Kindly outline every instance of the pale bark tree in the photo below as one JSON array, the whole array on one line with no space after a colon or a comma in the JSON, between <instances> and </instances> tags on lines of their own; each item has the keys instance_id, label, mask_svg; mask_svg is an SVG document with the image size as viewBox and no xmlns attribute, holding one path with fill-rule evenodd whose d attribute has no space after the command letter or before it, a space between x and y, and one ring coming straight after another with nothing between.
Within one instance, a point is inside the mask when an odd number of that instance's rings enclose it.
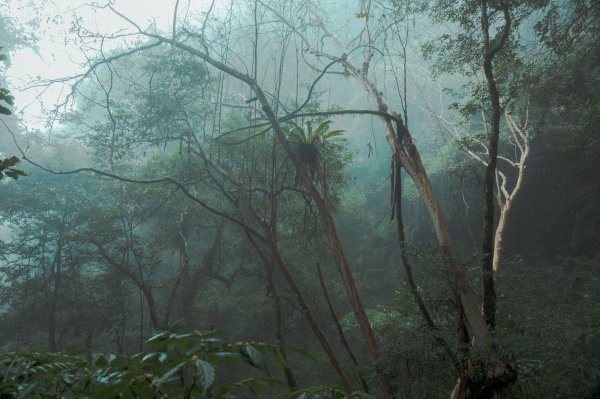
<instances>
[{"instance_id":1,"label":"pale bark tree","mask_svg":"<svg viewBox=\"0 0 600 399\"><path fill-rule=\"evenodd\" d=\"M523 121L505 109L503 115L507 132L504 146L509 148L506 155L498 155L499 164L496 169L496 183L495 196L499 211L499 215L494 234L493 272L496 278L498 274L504 257L504 240L512 209L521 191L526 174L526 166L531 150L531 140L529 124L529 113L526 108ZM478 164L487 167L487 157L489 153L486 143L478 139L464 124L451 121L441 113L433 113L430 108L431 115L437 119L442 127L453 139L464 153ZM487 115L482 111L482 118L485 129Z\"/></svg>"},{"instance_id":2,"label":"pale bark tree","mask_svg":"<svg viewBox=\"0 0 600 399\"><path fill-rule=\"evenodd\" d=\"M457 312L459 323L459 339L463 342L471 342L474 347L481 351L489 351L491 342L491 334L485 319L480 312L480 303L467 278L465 270L458 260L458 254L444 214L422 163L420 154L408 129L402 119L392 112L396 118L383 117L387 141L395 159L409 175L419 191L428 209L443 256L452 277L458 306ZM349 55L354 49L348 48L337 34L328 28L322 18L319 9L310 1L305 2L310 21L303 26L297 26L272 7L266 6L279 18L285 21L300 38L311 54L318 58L324 58L331 61L338 60L343 65L345 70L362 85L374 100L378 111L386 114L391 111L384 95L370 74L371 63L375 54L376 44L369 25L369 11L364 1L359 3L360 16L364 16L365 25L363 30L364 40L358 48L364 48L363 58L358 65ZM310 41L305 32L305 26L312 26L321 38L330 39L340 55L325 51L317 45L318 41ZM452 396L457 398L466 396L467 371L460 376Z\"/></svg>"},{"instance_id":3,"label":"pale bark tree","mask_svg":"<svg viewBox=\"0 0 600 399\"><path fill-rule=\"evenodd\" d=\"M500 214L494 237L493 271L496 275L499 272L503 255L505 231L513 205L521 190L526 172L526 165L530 152L530 133L528 124L529 118L527 110L524 122L520 123L521 122L505 110L505 118L513 138L512 144L515 146L515 152L518 158L514 160L507 157L503 157L499 158L516 170L517 177L511 189L509 185L509 179L506 174L497 169L497 182L496 197L500 210Z\"/></svg>"}]
</instances>

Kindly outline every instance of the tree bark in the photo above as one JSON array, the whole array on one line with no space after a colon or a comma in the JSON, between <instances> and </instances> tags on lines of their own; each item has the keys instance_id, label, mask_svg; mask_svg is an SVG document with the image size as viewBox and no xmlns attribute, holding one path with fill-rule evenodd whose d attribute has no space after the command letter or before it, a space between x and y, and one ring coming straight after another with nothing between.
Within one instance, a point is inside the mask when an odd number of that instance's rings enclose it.
<instances>
[{"instance_id":1,"label":"tree bark","mask_svg":"<svg viewBox=\"0 0 600 399\"><path fill-rule=\"evenodd\" d=\"M56 317L58 301L58 297L61 287L62 269L61 271L62 261L63 238L61 232L57 241L55 254L53 262L53 269L54 285L49 303L48 328L48 346L50 351L57 351L58 347L56 335Z\"/></svg>"},{"instance_id":2,"label":"tree bark","mask_svg":"<svg viewBox=\"0 0 600 399\"><path fill-rule=\"evenodd\" d=\"M493 266L495 235L494 229L495 197L494 189L496 184L498 150L501 110L499 93L494 75L493 64L494 58L503 47L509 35L511 24L511 19L507 2L503 0L499 2L503 13L505 22L499 37L492 47L490 39L490 17L487 0L482 0L480 5L481 9L481 26L483 34L483 68L487 84L491 108L491 129L488 139L488 149L489 157L485 172L484 185L484 223L482 235L482 251L480 264L482 276L483 296L483 315L489 331L493 331L495 325L496 299ZM510 366L503 362L489 358L482 364L479 360L468 359L451 395L451 399L479 398L508 399L512 398L512 385L516 379L516 375ZM485 373L483 377L472 371L476 367L482 367Z\"/></svg>"},{"instance_id":3,"label":"tree bark","mask_svg":"<svg viewBox=\"0 0 600 399\"><path fill-rule=\"evenodd\" d=\"M276 136L288 157L294 165L302 182L316 204L323 221L323 225L348 297L356 317L370 357L374 364L382 385L381 397L392 397L389 382L378 365L379 357L377 343L360 297L348 262L343 251L326 198L322 197L308 175L302 162L287 141L278 119L260 86L249 76L212 58L206 51L202 51L181 42L155 34L143 31L138 27L140 34L174 46L200 58L221 71L249 85L255 94L265 113ZM487 349L490 343L491 335L479 310L478 299L469 285L464 268L459 264L456 250L451 238L448 226L424 169L419 155L405 126L399 126L406 142L401 144L396 137L390 118L385 118L386 136L393 152L393 156L398 159L413 180L424 199L433 222L444 260L452 274L457 295L461 323L463 318L473 338L473 345L482 349ZM353 76L366 87L368 92L375 97L379 112L387 112L388 106L383 100L383 95L367 77L369 56L366 60L366 67L359 69L353 66L346 55L348 51L340 44L344 56L340 59L336 57L331 58L341 62ZM116 11L111 7L113 11L137 27L134 22ZM317 26L323 26L318 17L313 15ZM317 54L327 56L318 49L309 48ZM327 33L337 44L339 40L335 35ZM284 260L276 259L279 264ZM274 256L280 255L275 251Z\"/></svg>"},{"instance_id":4,"label":"tree bark","mask_svg":"<svg viewBox=\"0 0 600 399\"><path fill-rule=\"evenodd\" d=\"M309 326L315 335L328 358L330 363L343 387L350 392L352 389L352 385L336 355L335 352L327 339L295 280L289 268L280 253L271 233L271 229L265 225L264 229L266 233L266 243L270 254L265 254L248 230L244 229L246 235L266 266L269 262L269 256L281 271L285 280L295 297L300 309L304 315Z\"/></svg>"},{"instance_id":5,"label":"tree bark","mask_svg":"<svg viewBox=\"0 0 600 399\"><path fill-rule=\"evenodd\" d=\"M174 283L169 296L163 319L163 325L168 326L175 302L181 283L184 278L189 282L190 274L190 261L187 241L186 236L187 229L182 229L183 219L185 212L180 215L180 219L178 224L179 246L179 252L180 264L175 283Z\"/></svg>"},{"instance_id":6,"label":"tree bark","mask_svg":"<svg viewBox=\"0 0 600 399\"><path fill-rule=\"evenodd\" d=\"M485 173L484 184L484 222L482 236L481 270L484 299L483 308L484 317L489 328L493 330L495 326L496 300L493 266L494 247L495 199L495 191L496 177L501 113L500 96L494 75L493 64L494 58L504 45L508 37L512 25L507 3L501 1L505 22L499 39L495 45L491 47L489 30L490 19L487 0L483 0L481 4L481 22L483 34L483 67L490 97L491 113L491 129L488 141L488 147L489 157Z\"/></svg>"},{"instance_id":7,"label":"tree bark","mask_svg":"<svg viewBox=\"0 0 600 399\"><path fill-rule=\"evenodd\" d=\"M188 268L189 278L184 282L184 286L180 301L181 301L182 315L188 322L194 318L194 314L193 307L200 285L205 277L209 277L217 261L218 253L221 247L221 243L224 229L224 223L218 222L216 227L215 236L212 244L209 250L205 253L203 261L203 267L198 267L192 273L189 263L189 255L187 252L187 242L185 242L184 253L188 263ZM184 244L183 240L180 244Z\"/></svg>"},{"instance_id":8,"label":"tree bark","mask_svg":"<svg viewBox=\"0 0 600 399\"><path fill-rule=\"evenodd\" d=\"M523 125L520 127L514 117L505 111L505 118L512 134L517 148L519 152L519 161L510 163L517 169L517 178L514 186L510 192L507 190L507 177L497 169L496 179L502 181L498 184L497 191L497 199L500 209L500 215L494 238L494 252L492 268L495 278L497 275L503 255L504 247L504 239L505 232L514 202L518 196L522 187L525 176L526 164L530 151L530 140L528 130L528 110L526 113L526 119Z\"/></svg>"},{"instance_id":9,"label":"tree bark","mask_svg":"<svg viewBox=\"0 0 600 399\"><path fill-rule=\"evenodd\" d=\"M146 284L141 277L137 275L125 265L114 259L106 250L103 245L93 240L90 241L98 248L103 258L116 270L131 281L140 289L146 301L150 315L151 322L153 329L165 329L161 322L156 304L151 287ZM141 260L136 256L133 248L130 248L135 257L139 267L141 268Z\"/></svg>"},{"instance_id":10,"label":"tree bark","mask_svg":"<svg viewBox=\"0 0 600 399\"><path fill-rule=\"evenodd\" d=\"M500 214L494 237L494 250L493 255L492 270L495 278L499 269L501 260L504 253L504 236L507 223L511 208L511 204L509 203L500 209Z\"/></svg>"},{"instance_id":11,"label":"tree bark","mask_svg":"<svg viewBox=\"0 0 600 399\"><path fill-rule=\"evenodd\" d=\"M352 351L343 331L343 329L336 314L332 303L329 296L325 283L321 270L320 264L317 262L316 264L317 268L317 272L319 280L330 314L335 325L341 342L356 368L360 379L363 390L368 393L369 389L365 379L360 370L358 362Z\"/></svg>"},{"instance_id":12,"label":"tree bark","mask_svg":"<svg viewBox=\"0 0 600 399\"><path fill-rule=\"evenodd\" d=\"M333 349L329 343L312 312L301 291L297 285L286 263L282 257L277 247L271 241L269 246L272 256L282 272L286 280L296 297L299 305L306 318L309 325L317 337L330 361L342 385L348 392L352 391L352 385L346 374Z\"/></svg>"},{"instance_id":13,"label":"tree bark","mask_svg":"<svg viewBox=\"0 0 600 399\"><path fill-rule=\"evenodd\" d=\"M347 295L367 347L367 351L374 365L380 380L382 397L387 398L391 397L392 390L389 382L383 374L378 363L380 358L377 342L356 285L353 274L344 252L329 206L327 197L320 194L312 181L303 163L297 154L291 147L285 135L277 117L274 113L262 89L251 78L243 78L253 90L262 106L279 142L282 146L286 154L295 167L298 174L316 205L320 215L327 238ZM321 180L324 194L327 190L324 175Z\"/></svg>"},{"instance_id":14,"label":"tree bark","mask_svg":"<svg viewBox=\"0 0 600 399\"><path fill-rule=\"evenodd\" d=\"M264 263L267 275L268 290L273 299L275 322L275 334L276 340L279 346L279 351L285 362L283 369L288 387L292 390L296 389L297 385L296 379L292 370L289 365L287 354L285 347L285 342L283 330L282 303L281 297L278 292L274 277L274 265L266 263Z\"/></svg>"}]
</instances>

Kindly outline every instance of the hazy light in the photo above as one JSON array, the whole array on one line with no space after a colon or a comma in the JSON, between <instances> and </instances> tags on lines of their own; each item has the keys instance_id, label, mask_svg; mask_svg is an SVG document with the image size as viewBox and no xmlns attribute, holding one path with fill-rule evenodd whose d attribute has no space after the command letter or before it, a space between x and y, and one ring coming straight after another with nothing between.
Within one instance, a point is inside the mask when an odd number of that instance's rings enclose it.
<instances>
[{"instance_id":1,"label":"hazy light","mask_svg":"<svg viewBox=\"0 0 600 399\"><path fill-rule=\"evenodd\" d=\"M19 49L10 56L12 64L7 73L9 83L16 98L16 109L30 128L43 128L44 116L44 107L51 108L65 96L69 89L66 85L54 84L48 87L30 88L31 81L62 78L76 75L82 72L91 48L82 49L76 33L71 29L77 19L79 26L92 32L108 35L126 31L132 32L131 25L108 9L102 7L103 2L92 3L81 0L57 0L45 4L41 11L47 15L37 16L41 18L40 26L35 29L39 40L34 48ZM112 6L143 28L152 26L161 31L169 31L172 27L175 0L115 0ZM179 1L178 15L194 14L207 10L212 0ZM13 17L28 20L32 18L31 9L21 4L15 4L12 10ZM106 40L102 45L103 51L108 51L126 43L128 39ZM217 0L216 3L223 4L226 0ZM100 48L100 41L93 46Z\"/></svg>"}]
</instances>

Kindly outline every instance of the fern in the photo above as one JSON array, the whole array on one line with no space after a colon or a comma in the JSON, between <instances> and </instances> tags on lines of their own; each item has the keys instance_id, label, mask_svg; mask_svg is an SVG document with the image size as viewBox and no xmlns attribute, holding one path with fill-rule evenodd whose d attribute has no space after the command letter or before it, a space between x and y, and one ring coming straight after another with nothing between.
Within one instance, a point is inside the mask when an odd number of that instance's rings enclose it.
<instances>
[{"instance_id":1,"label":"fern","mask_svg":"<svg viewBox=\"0 0 600 399\"><path fill-rule=\"evenodd\" d=\"M250 395L263 397L278 391L277 397L334 398L348 397L338 387L316 388L290 393L282 381L272 375L268 365L287 366L280 354L280 347L263 343L249 342L226 343L208 333L202 332L179 334L161 331L147 341L148 351L129 356L107 354L61 353L39 352L0 354L0 398L148 398L193 397L222 399L236 397L246 397ZM220 367L226 365L229 372L232 366L239 365L244 378L237 381L223 382L217 378ZM304 351L286 348L305 357L310 358Z\"/></svg>"}]
</instances>

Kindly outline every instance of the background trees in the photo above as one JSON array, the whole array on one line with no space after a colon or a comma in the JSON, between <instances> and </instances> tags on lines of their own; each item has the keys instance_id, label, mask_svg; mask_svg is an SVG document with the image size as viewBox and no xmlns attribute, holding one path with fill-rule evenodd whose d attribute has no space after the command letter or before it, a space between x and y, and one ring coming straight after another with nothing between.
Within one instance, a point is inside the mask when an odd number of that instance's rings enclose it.
<instances>
[{"instance_id":1,"label":"background trees","mask_svg":"<svg viewBox=\"0 0 600 399\"><path fill-rule=\"evenodd\" d=\"M23 157L39 167L27 170L31 178L3 185L2 272L2 343L6 349L64 349L72 343L89 349L126 353L141 350L152 331L220 330L229 339L275 341L276 374L290 390L318 383L339 383L347 392L358 388L381 397L426 397L443 396L466 397L492 391L507 397L538 388L561 373L550 343L574 340L590 349L599 331L573 308L594 303L595 260L566 261L555 258L557 241L573 255L596 255L593 240L599 234L591 200L582 194L594 192L594 100L587 88L597 76L592 54L583 74L555 77L556 61L574 68L581 38L593 49L596 5L581 1L562 13L555 2L499 2L482 9L482 2L380 3L358 2L343 23L327 4L258 1L214 6L199 13L178 3L167 28L139 23L134 16L122 14L118 4L93 9L124 24L115 34L88 31L82 18L72 26L88 59L83 72L68 79L73 107L57 108L61 123L48 135L22 134L8 125L17 142L31 142ZM482 273L475 270L482 225L482 184L487 188L487 243L493 233L495 200L500 208L495 248L505 243L506 263L495 286L490 245L482 251L486 261ZM438 59L434 66L440 84L420 79L427 66L420 55L422 21L443 23L453 32L426 31L435 38L424 46L427 54ZM429 91L456 105L435 114L456 141L447 137L427 115L434 108ZM568 95L569 80L583 79L578 107L568 107L553 94ZM568 396L594 381L583 372L568 374L573 383L555 384ZM306 346L316 354L316 363L308 363L288 346ZM492 300L496 289L499 303L482 318L479 295ZM569 281L562 302L550 300L560 281ZM550 314L574 321L578 328L562 329ZM557 181L582 196L566 196L556 190ZM571 226L548 238L541 228ZM581 153L589 154L567 165L559 158ZM502 224L510 211L521 230ZM565 209L578 216L575 223L556 214ZM585 147L564 145L582 134ZM438 86L454 88L456 97L448 99ZM527 333L543 335L545 344L536 345ZM335 328L326 295L342 329ZM585 364L594 370L597 359L591 353ZM325 289L318 282L317 263L321 266ZM571 301L574 289L589 297ZM521 376L511 394L516 368ZM568 358L585 351L559 352ZM469 164L460 148L478 162ZM510 187L521 189L517 202ZM495 145L500 167L494 167ZM567 128L555 121L570 120ZM566 263L574 268L564 276Z\"/></svg>"}]
</instances>

